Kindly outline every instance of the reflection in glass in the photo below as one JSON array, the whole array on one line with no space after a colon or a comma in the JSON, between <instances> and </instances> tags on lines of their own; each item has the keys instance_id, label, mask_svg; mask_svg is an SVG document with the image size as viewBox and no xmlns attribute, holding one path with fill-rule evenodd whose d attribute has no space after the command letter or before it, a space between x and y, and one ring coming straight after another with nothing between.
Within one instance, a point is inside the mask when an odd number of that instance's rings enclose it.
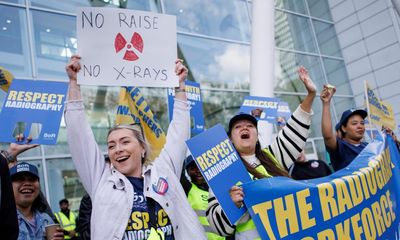
<instances>
[{"instance_id":1,"label":"reflection in glass","mask_svg":"<svg viewBox=\"0 0 400 240\"><path fill-rule=\"evenodd\" d=\"M158 12L158 5L156 0L76 0L64 1L42 0L31 0L31 4L36 7L47 8L72 13L76 13L78 7L104 7L121 8L141 10L151 11Z\"/></svg>"},{"instance_id":2,"label":"reflection in glass","mask_svg":"<svg viewBox=\"0 0 400 240\"><path fill-rule=\"evenodd\" d=\"M309 138L315 137L319 137L321 134L321 129L320 131L321 123L321 112L322 106L321 101L317 96L314 100L312 108L314 113L310 127L310 133ZM292 112L296 110L299 105L305 97L305 95L297 96L283 94L281 95L279 94L275 96L278 97L282 100L289 103L290 109Z\"/></svg>"},{"instance_id":3,"label":"reflection in glass","mask_svg":"<svg viewBox=\"0 0 400 240\"><path fill-rule=\"evenodd\" d=\"M219 123L223 125L227 130L228 123L231 117L238 113L239 109L243 102L245 96L250 94L247 92L224 92L216 91L202 90L202 95L204 115L206 125L206 129L210 128L215 125Z\"/></svg>"},{"instance_id":4,"label":"reflection in glass","mask_svg":"<svg viewBox=\"0 0 400 240\"><path fill-rule=\"evenodd\" d=\"M249 69L250 59L249 46L199 38L191 37L183 35L178 35L178 45L193 77L191 80L202 83L202 87L224 88L231 89L249 89Z\"/></svg>"},{"instance_id":5,"label":"reflection in glass","mask_svg":"<svg viewBox=\"0 0 400 240\"><path fill-rule=\"evenodd\" d=\"M337 37L336 31L333 24L329 24L321 21L313 20L314 27L319 47L321 53L327 55L339 57L342 57L341 52L341 51Z\"/></svg>"},{"instance_id":6,"label":"reflection in glass","mask_svg":"<svg viewBox=\"0 0 400 240\"><path fill-rule=\"evenodd\" d=\"M316 53L316 44L312 34L311 27L309 19L304 17L295 15L290 13L287 13L277 10L275 12L275 43L277 47L286 49L290 49L307 52Z\"/></svg>"},{"instance_id":7,"label":"reflection in glass","mask_svg":"<svg viewBox=\"0 0 400 240\"><path fill-rule=\"evenodd\" d=\"M303 0L275 0L275 7L292 11L304 14L306 13L305 9L305 5Z\"/></svg>"},{"instance_id":8,"label":"reflection in glass","mask_svg":"<svg viewBox=\"0 0 400 240\"><path fill-rule=\"evenodd\" d=\"M62 158L60 159L56 159L46 160L47 172L49 186L51 206L54 211L58 211L59 207L58 203L60 199L66 198L70 201L70 205L71 210L78 210L80 200L86 192L85 191L73 164L72 160L69 158Z\"/></svg>"},{"instance_id":9,"label":"reflection in glass","mask_svg":"<svg viewBox=\"0 0 400 240\"><path fill-rule=\"evenodd\" d=\"M319 57L312 56L301 54L296 54L291 52L281 51L278 50L276 54L275 75L276 73L274 88L275 91L296 92L302 92L306 93L306 90L302 82L299 80L297 71L299 66L303 66L307 68L310 76L313 80L317 87L317 89L322 89L323 84L326 84L323 74L322 68L320 62Z\"/></svg>"},{"instance_id":10,"label":"reflection in glass","mask_svg":"<svg viewBox=\"0 0 400 240\"><path fill-rule=\"evenodd\" d=\"M2 0L2 1L11 3L24 4L25 2L25 0Z\"/></svg>"},{"instance_id":11,"label":"reflection in glass","mask_svg":"<svg viewBox=\"0 0 400 240\"><path fill-rule=\"evenodd\" d=\"M328 0L307 0L307 2L310 13L311 16L323 19L330 21L332 21L332 18L329 6Z\"/></svg>"},{"instance_id":12,"label":"reflection in glass","mask_svg":"<svg viewBox=\"0 0 400 240\"><path fill-rule=\"evenodd\" d=\"M38 11L32 11L32 15L34 31L36 55L36 64L38 71L38 77L57 78L65 78L65 65L69 60L70 56L76 52L77 45L76 32L76 22L74 17Z\"/></svg>"},{"instance_id":13,"label":"reflection in glass","mask_svg":"<svg viewBox=\"0 0 400 240\"><path fill-rule=\"evenodd\" d=\"M16 77L31 77L31 73L28 43L26 15L25 10L19 8L0 5L0 65L8 70Z\"/></svg>"},{"instance_id":14,"label":"reflection in glass","mask_svg":"<svg viewBox=\"0 0 400 240\"><path fill-rule=\"evenodd\" d=\"M244 1L234 0L229 1L221 0L192 0L188 1L164 1L166 14L177 15L177 26L179 31L202 34L217 37L237 40L246 42L250 41L250 25L245 3Z\"/></svg>"},{"instance_id":15,"label":"reflection in glass","mask_svg":"<svg viewBox=\"0 0 400 240\"><path fill-rule=\"evenodd\" d=\"M353 95L352 89L349 83L349 81L346 68L345 69L344 61L342 60L337 60L333 59L323 58L323 60L327 77L329 83L335 86L336 88L336 94L345 95Z\"/></svg>"}]
</instances>

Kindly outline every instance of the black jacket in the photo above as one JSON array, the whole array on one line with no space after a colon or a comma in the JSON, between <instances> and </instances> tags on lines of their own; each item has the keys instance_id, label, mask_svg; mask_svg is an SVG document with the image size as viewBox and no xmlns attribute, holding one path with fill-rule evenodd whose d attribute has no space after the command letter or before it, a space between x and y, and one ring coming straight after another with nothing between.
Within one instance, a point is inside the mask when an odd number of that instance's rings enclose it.
<instances>
[{"instance_id":1,"label":"black jacket","mask_svg":"<svg viewBox=\"0 0 400 240\"><path fill-rule=\"evenodd\" d=\"M89 240L90 238L90 223L92 208L92 203L89 195L87 194L82 198L79 209L79 213L76 225L76 230L79 234L81 240Z\"/></svg>"},{"instance_id":2,"label":"black jacket","mask_svg":"<svg viewBox=\"0 0 400 240\"><path fill-rule=\"evenodd\" d=\"M0 185L1 189L0 210L0 227L1 239L13 240L18 238L19 232L19 226L18 222L16 206L13 191L8 165L8 161L0 154Z\"/></svg>"}]
</instances>

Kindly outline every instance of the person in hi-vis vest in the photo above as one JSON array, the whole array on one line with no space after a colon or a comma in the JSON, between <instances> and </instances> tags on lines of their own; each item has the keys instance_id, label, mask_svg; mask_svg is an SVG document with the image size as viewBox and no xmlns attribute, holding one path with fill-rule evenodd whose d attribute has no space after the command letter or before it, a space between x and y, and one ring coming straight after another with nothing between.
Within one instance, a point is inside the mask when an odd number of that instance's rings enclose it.
<instances>
[{"instance_id":1,"label":"person in hi-vis vest","mask_svg":"<svg viewBox=\"0 0 400 240\"><path fill-rule=\"evenodd\" d=\"M208 205L208 199L209 193L208 191L209 187L196 164L192 156L190 154L185 160L185 168L189 176L191 181L188 180L184 173L186 171L182 170L181 183L188 198L189 203L198 216L199 221L203 226L206 232L208 240L223 240L228 239L212 232L209 228L209 224L206 217L205 213Z\"/></svg>"},{"instance_id":2,"label":"person in hi-vis vest","mask_svg":"<svg viewBox=\"0 0 400 240\"><path fill-rule=\"evenodd\" d=\"M64 231L64 239L77 239L78 235L76 231L76 214L69 210L69 202L67 199L63 199L59 201L60 211L54 214L56 215L57 220L60 224Z\"/></svg>"}]
</instances>

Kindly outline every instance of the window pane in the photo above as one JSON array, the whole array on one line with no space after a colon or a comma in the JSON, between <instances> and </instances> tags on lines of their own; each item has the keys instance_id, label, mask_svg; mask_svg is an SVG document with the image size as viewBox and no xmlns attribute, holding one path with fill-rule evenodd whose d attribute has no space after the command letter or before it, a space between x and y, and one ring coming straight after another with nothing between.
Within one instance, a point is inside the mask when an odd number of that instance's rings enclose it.
<instances>
[{"instance_id":1,"label":"window pane","mask_svg":"<svg viewBox=\"0 0 400 240\"><path fill-rule=\"evenodd\" d=\"M322 89L322 86L326 83L323 74L322 68L320 62L319 57L312 56L301 54L297 54L289 52L282 51L278 51L276 55L276 73L274 88L275 91L298 92L307 92L302 82L299 80L297 71L299 66L303 66L307 68L311 78L312 78L318 89Z\"/></svg>"},{"instance_id":2,"label":"window pane","mask_svg":"<svg viewBox=\"0 0 400 240\"><path fill-rule=\"evenodd\" d=\"M46 160L47 171L49 187L51 206L53 211L56 212L59 210L59 200L66 198L70 201L70 205L71 210L75 211L79 208L79 204L81 199L86 192L85 191L79 177L71 158L63 158L57 159Z\"/></svg>"},{"instance_id":3,"label":"window pane","mask_svg":"<svg viewBox=\"0 0 400 240\"><path fill-rule=\"evenodd\" d=\"M250 94L247 92L224 92L216 91L202 90L202 96L204 107L203 105L206 128L210 128L215 125L219 123L223 125L227 131L229 119L238 112L240 107L242 104L245 96Z\"/></svg>"},{"instance_id":4,"label":"window pane","mask_svg":"<svg viewBox=\"0 0 400 240\"><path fill-rule=\"evenodd\" d=\"M321 135L321 115L322 105L321 100L316 97L314 100L312 108L314 114L312 117L312 121L310 127L310 133L309 138L314 137L320 137ZM305 95L301 96L296 96L288 95L284 94L286 95L277 95L281 100L289 103L290 109L292 112L296 110L299 105L305 97Z\"/></svg>"},{"instance_id":5,"label":"window pane","mask_svg":"<svg viewBox=\"0 0 400 240\"><path fill-rule=\"evenodd\" d=\"M249 19L246 8L245 2L236 0L225 1L225 0L188 0L184 1L164 1L167 14L177 15L177 19L178 31L196 33L218 37L232 39L242 41L249 41L250 37L250 28Z\"/></svg>"},{"instance_id":6,"label":"window pane","mask_svg":"<svg viewBox=\"0 0 400 240\"><path fill-rule=\"evenodd\" d=\"M316 46L311 29L311 26L308 18L303 17L288 13L276 10L275 13L275 43L277 47L287 49L292 49L307 52L316 52Z\"/></svg>"},{"instance_id":7,"label":"window pane","mask_svg":"<svg viewBox=\"0 0 400 240\"><path fill-rule=\"evenodd\" d=\"M4 2L15 3L24 4L25 2L25 0L0 0Z\"/></svg>"},{"instance_id":8,"label":"window pane","mask_svg":"<svg viewBox=\"0 0 400 240\"><path fill-rule=\"evenodd\" d=\"M202 83L202 86L224 88L249 89L249 67L250 59L249 46L229 43L186 36L184 35L178 35L178 43L183 57L189 68L189 79Z\"/></svg>"},{"instance_id":9,"label":"window pane","mask_svg":"<svg viewBox=\"0 0 400 240\"><path fill-rule=\"evenodd\" d=\"M303 0L275 0L275 7L292 11L304 14L306 13L305 9L305 5Z\"/></svg>"},{"instance_id":10,"label":"window pane","mask_svg":"<svg viewBox=\"0 0 400 240\"><path fill-rule=\"evenodd\" d=\"M332 106L335 108L336 114L336 121L333 119L332 121L333 125L337 125L336 124L340 119L343 112L351 108L355 108L356 107L355 103L354 98L348 98L338 97L334 97L333 100L333 104L331 104L331 108ZM331 111L332 115L333 116L334 116L334 112Z\"/></svg>"},{"instance_id":11,"label":"window pane","mask_svg":"<svg viewBox=\"0 0 400 240\"><path fill-rule=\"evenodd\" d=\"M330 24L315 20L313 20L315 31L317 37L317 41L319 46L320 51L322 54L334 56L338 57L342 57L341 52L341 50L338 42L337 37L336 31L333 24Z\"/></svg>"},{"instance_id":12,"label":"window pane","mask_svg":"<svg viewBox=\"0 0 400 240\"><path fill-rule=\"evenodd\" d=\"M36 58L36 65L38 72L38 76L44 78L59 78L66 79L65 70L65 64L69 61L69 57L76 52L77 45L76 32L76 18L74 17L38 11L32 11L32 15L34 31Z\"/></svg>"},{"instance_id":13,"label":"window pane","mask_svg":"<svg viewBox=\"0 0 400 240\"><path fill-rule=\"evenodd\" d=\"M134 9L138 10L157 11L158 7L154 0L149 0L145 1L141 0L89 0L91 1L85 0L73 0L65 1L43 0L31 0L32 6L53 9L72 13L76 13L76 7L108 7Z\"/></svg>"},{"instance_id":14,"label":"window pane","mask_svg":"<svg viewBox=\"0 0 400 240\"><path fill-rule=\"evenodd\" d=\"M319 18L324 19L329 21L333 21L332 20L331 14L328 2L328 0L307 0L308 7L310 12L310 15Z\"/></svg>"},{"instance_id":15,"label":"window pane","mask_svg":"<svg viewBox=\"0 0 400 240\"><path fill-rule=\"evenodd\" d=\"M0 65L8 70L16 77L32 77L29 49L28 44L26 14L25 10L19 8L0 5Z\"/></svg>"},{"instance_id":16,"label":"window pane","mask_svg":"<svg viewBox=\"0 0 400 240\"><path fill-rule=\"evenodd\" d=\"M344 61L324 58L323 60L327 76L328 82L336 87L336 94L347 95L353 95L353 94L349 81L346 69L344 63Z\"/></svg>"}]
</instances>

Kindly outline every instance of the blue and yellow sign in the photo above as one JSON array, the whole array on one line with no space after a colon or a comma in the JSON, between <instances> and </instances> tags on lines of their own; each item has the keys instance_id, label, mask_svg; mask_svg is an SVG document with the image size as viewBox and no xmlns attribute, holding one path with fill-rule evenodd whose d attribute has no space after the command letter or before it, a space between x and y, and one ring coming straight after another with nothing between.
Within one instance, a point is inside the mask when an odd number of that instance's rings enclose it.
<instances>
[{"instance_id":1,"label":"blue and yellow sign","mask_svg":"<svg viewBox=\"0 0 400 240\"><path fill-rule=\"evenodd\" d=\"M66 95L68 87L68 83L57 82L22 80L14 79L9 89L3 105L2 111L0 115L0 140L7 142L15 142L15 135L21 133L25 136L34 136L32 143L45 144L49 145L56 144L60 123L66 99ZM37 126L34 131L33 126Z\"/></svg>"},{"instance_id":2,"label":"blue and yellow sign","mask_svg":"<svg viewBox=\"0 0 400 240\"><path fill-rule=\"evenodd\" d=\"M305 240L328 239L399 239L400 235L399 229L400 211L399 207L400 161L399 152L391 138L387 136L386 141L378 141L370 143L349 166L327 177L304 181L297 181L282 177L276 177L269 179L264 179L249 183L243 185L245 194L245 203L255 223L261 239L298 239Z\"/></svg>"},{"instance_id":3,"label":"blue and yellow sign","mask_svg":"<svg viewBox=\"0 0 400 240\"><path fill-rule=\"evenodd\" d=\"M165 143L166 139L165 134L152 111L149 105L143 96L138 87L122 87L120 93L117 111L116 120L116 124L140 124L146 139L149 143L151 147L151 151L149 159L154 160L159 154Z\"/></svg>"},{"instance_id":4,"label":"blue and yellow sign","mask_svg":"<svg viewBox=\"0 0 400 240\"><path fill-rule=\"evenodd\" d=\"M245 113L252 114L252 110L257 109L262 109L262 114L258 117L260 120L264 120L274 124L276 123L276 119L277 115L278 107L280 100L279 98L258 97L256 96L246 96L242 105L239 111Z\"/></svg>"},{"instance_id":5,"label":"blue and yellow sign","mask_svg":"<svg viewBox=\"0 0 400 240\"><path fill-rule=\"evenodd\" d=\"M204 131L205 124L203 110L203 106L200 89L200 84L192 81L185 81L185 85L186 85L185 89L188 101L191 106L190 112L191 122L191 134L196 135ZM172 120L173 112L174 98L175 94L174 89L170 88L166 91L168 91L168 101L169 119Z\"/></svg>"},{"instance_id":6,"label":"blue and yellow sign","mask_svg":"<svg viewBox=\"0 0 400 240\"><path fill-rule=\"evenodd\" d=\"M242 183L251 181L250 175L248 173L233 145L230 141L222 125L218 123L217 125L198 135L186 141L186 143L194 159L202 174L224 210L229 220L233 225L245 212L246 208L237 208L231 199L229 193L229 189L238 183Z\"/></svg>"}]
</instances>

